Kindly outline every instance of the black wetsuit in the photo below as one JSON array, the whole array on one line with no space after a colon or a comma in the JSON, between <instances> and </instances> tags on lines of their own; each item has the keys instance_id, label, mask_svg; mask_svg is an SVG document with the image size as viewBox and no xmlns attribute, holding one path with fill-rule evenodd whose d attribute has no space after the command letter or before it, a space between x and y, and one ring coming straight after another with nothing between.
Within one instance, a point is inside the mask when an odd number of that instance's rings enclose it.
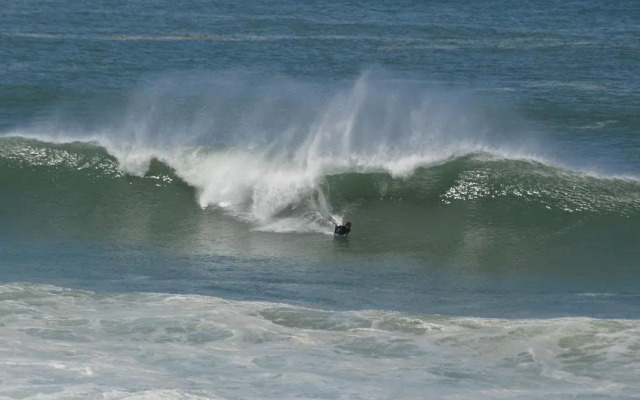
<instances>
[{"instance_id":1,"label":"black wetsuit","mask_svg":"<svg viewBox=\"0 0 640 400\"><path fill-rule=\"evenodd\" d=\"M347 235L351 230L350 228L344 225L336 225L334 230L334 234L341 235Z\"/></svg>"}]
</instances>

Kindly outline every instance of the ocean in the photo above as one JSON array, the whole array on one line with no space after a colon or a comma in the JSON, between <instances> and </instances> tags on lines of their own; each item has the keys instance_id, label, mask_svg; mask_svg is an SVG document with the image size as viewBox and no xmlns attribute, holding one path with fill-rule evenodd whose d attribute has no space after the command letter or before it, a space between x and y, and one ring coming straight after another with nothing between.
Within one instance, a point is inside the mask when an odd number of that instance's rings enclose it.
<instances>
[{"instance_id":1,"label":"ocean","mask_svg":"<svg viewBox=\"0 0 640 400\"><path fill-rule=\"evenodd\" d=\"M131 1L8 0L0 12L0 399L457 399L640 399L640 4L636 1L348 1ZM334 237L332 220L354 224L348 237Z\"/></svg>"}]
</instances>

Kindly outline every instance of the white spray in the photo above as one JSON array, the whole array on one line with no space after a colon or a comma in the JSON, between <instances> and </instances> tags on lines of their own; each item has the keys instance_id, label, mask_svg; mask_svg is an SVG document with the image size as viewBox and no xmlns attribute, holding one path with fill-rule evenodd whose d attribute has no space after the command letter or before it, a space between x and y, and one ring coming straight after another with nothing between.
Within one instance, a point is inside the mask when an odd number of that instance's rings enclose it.
<instances>
[{"instance_id":1,"label":"white spray","mask_svg":"<svg viewBox=\"0 0 640 400\"><path fill-rule=\"evenodd\" d=\"M75 134L67 132L56 140L96 140L117 158L122 169L132 175L144 175L153 157L172 167L183 180L197 189L197 200L202 207L219 207L235 217L253 223L258 229L327 231L328 216L340 217L341 210L334 210L322 190L326 176L346 172L386 172L396 177L408 176L416 167L442 162L467 153L486 151L514 157L523 145L521 139L507 136L504 128L496 129L481 104L467 92L428 88L415 83L393 80L367 72L353 84L305 84L278 77L265 83L260 78L242 77L232 74L204 74L188 78L172 76L159 79L155 84L135 90L123 114L110 125Z\"/></svg>"}]
</instances>

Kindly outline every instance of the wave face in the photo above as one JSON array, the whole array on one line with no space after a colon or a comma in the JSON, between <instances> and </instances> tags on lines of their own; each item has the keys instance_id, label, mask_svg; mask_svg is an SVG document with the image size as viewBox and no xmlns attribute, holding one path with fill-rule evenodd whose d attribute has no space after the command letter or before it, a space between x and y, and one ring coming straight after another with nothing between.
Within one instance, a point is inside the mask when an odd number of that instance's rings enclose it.
<instances>
[{"instance_id":1,"label":"wave face","mask_svg":"<svg viewBox=\"0 0 640 400\"><path fill-rule=\"evenodd\" d=\"M178 188L192 194L201 207L217 207L245 221L258 224L271 222L287 215L303 216L314 212L318 218L327 217L336 211L345 212L358 204L395 201L398 208L404 207L402 201L423 208L466 202L491 203L497 210L524 207L541 214L576 213L617 216L635 216L640 210L640 183L633 179L594 176L527 159L508 159L486 152L475 152L458 156L451 155L440 161L432 161L423 166L412 158L382 161L379 165L364 166L355 161L353 165L339 157L335 160L324 160L311 167L288 160L260 157L250 151L234 150L221 151L202 146L179 150L160 159L150 151L150 158L131 156L124 162L144 163L144 169L136 170L134 175L104 147L96 143L75 142L63 144L13 137L0 140L0 166L6 184L28 191L41 190L43 199L59 197L60 185L65 187L66 196L103 194L117 196L119 191L136 191L142 203L148 203L153 197L168 197ZM392 167L385 169L384 164L395 162L399 165L415 163L412 170L399 175ZM16 194L4 193L9 199ZM123 182L134 187L122 187Z\"/></svg>"},{"instance_id":2,"label":"wave face","mask_svg":"<svg viewBox=\"0 0 640 400\"><path fill-rule=\"evenodd\" d=\"M619 254L634 254L632 239L640 230L640 183L634 176L600 172L597 165L579 169L570 157L560 158L552 145L503 105L490 104L469 93L364 75L353 84L312 85L279 78L260 83L231 74L185 78L170 76L137 90L125 101L119 100L97 114L88 111L72 118L62 110L44 121L6 134L0 140L0 175L3 181L4 220L10 222L3 235L26 234L94 235L99 238L134 238L178 235L200 241L206 235L222 235L221 230L247 229L271 232L331 232L330 219L352 219L360 237L372 244L366 251L399 251L422 256L473 253L473 260L483 259L477 253L501 254L509 244L531 256L529 263L562 263L568 259L555 257L553 247L569 241L574 262L587 236ZM515 254L508 254L501 263L514 263ZM54 221L53 227L42 228L42 221Z\"/></svg>"},{"instance_id":3,"label":"wave face","mask_svg":"<svg viewBox=\"0 0 640 400\"><path fill-rule=\"evenodd\" d=\"M5 138L0 141L0 172L5 183L4 202L20 209L36 207L41 215L72 214L83 216L91 214L99 203L105 217L118 219L120 209L142 211L156 206L169 207L166 212L180 215L199 206L219 210L260 230L279 231L327 231L327 217L340 218L378 208L380 213L375 217L387 226L393 226L396 219L410 213L424 222L437 209L478 209L469 225L485 220L516 226L525 226L534 220L540 225L556 226L558 219L574 218L635 219L640 212L640 185L636 180L592 176L536 161L507 159L487 152L453 156L434 164L422 166L400 176L379 166L372 167L350 166L344 161L306 168L290 160L260 158L245 150L217 151L207 146L179 150L158 160L155 156L145 161L145 170L139 175L130 175L119 160L99 144L78 142L62 144L19 138ZM173 229L170 222L157 228L168 231ZM411 234L424 233L416 223Z\"/></svg>"}]
</instances>

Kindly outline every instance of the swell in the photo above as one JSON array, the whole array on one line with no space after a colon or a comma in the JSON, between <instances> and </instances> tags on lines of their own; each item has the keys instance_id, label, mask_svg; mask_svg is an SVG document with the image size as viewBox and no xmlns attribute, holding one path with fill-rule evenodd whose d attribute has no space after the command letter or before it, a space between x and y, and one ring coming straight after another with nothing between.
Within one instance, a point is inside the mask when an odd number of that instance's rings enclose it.
<instances>
[{"instance_id":1,"label":"swell","mask_svg":"<svg viewBox=\"0 0 640 400\"><path fill-rule=\"evenodd\" d=\"M98 200L106 213L116 214L121 207L130 208L133 202L137 208L166 203L179 208L172 211L179 215L187 209L202 208L217 209L259 228L271 226L274 231L279 220L299 220L300 225L318 224L320 230L324 229L323 218L348 216L374 204L385 204L388 215L383 218L390 220L404 208L410 207L425 210L464 204L502 213L512 210L513 224L518 224L519 212L551 219L563 214L574 214L618 218L636 217L640 212L640 184L637 180L589 175L532 160L505 158L487 153L472 153L448 159L440 163L421 166L408 175L398 177L384 170L361 171L357 169L328 172L314 179L304 178L305 171L290 171L290 175L258 175L255 181L242 182L239 187L218 188L220 193L212 193L213 187L195 185L167 161L153 158L142 175L136 176L122 171L118 160L99 144L78 142L59 144L15 137L0 139L0 175L3 185L1 193L4 203L17 207L27 199L32 197L32 206L44 211L50 206L52 212L66 206L73 210L94 209ZM228 163L230 153L204 152L209 163L199 164L200 169L210 166L225 167L218 159ZM230 196L237 204L214 201L228 189L243 192L238 197ZM282 172L281 160L274 160L266 167ZM261 218L251 219L246 216L261 207ZM299 178L305 180L305 185L299 185ZM177 192L182 200L175 203Z\"/></svg>"},{"instance_id":2,"label":"swell","mask_svg":"<svg viewBox=\"0 0 640 400\"><path fill-rule=\"evenodd\" d=\"M124 206L171 203L176 191L187 194L188 207L217 210L258 230L327 232L328 218L343 219L385 203L385 224L394 219L394 214L413 206L426 211L458 204L490 210L530 210L545 218L551 213L586 213L621 216L636 215L638 208L638 180L584 174L554 165L546 160L553 159L572 165L583 155L563 151L531 131L514 110L464 91L399 80L374 71L365 73L354 82L300 82L283 77L270 79L227 73L201 74L190 77L167 75L131 91L118 106L99 100L86 113L64 104L55 117L15 130L0 140L0 165L7 180L26 193L37 191L43 199L64 199L95 194L107 209L110 199ZM3 194L17 204L20 189ZM513 212L514 223L518 222L518 212ZM78 208L88 208L79 200ZM604 165L596 161L590 167Z\"/></svg>"},{"instance_id":3,"label":"swell","mask_svg":"<svg viewBox=\"0 0 640 400\"><path fill-rule=\"evenodd\" d=\"M199 177L215 175L212 181L194 179L183 166L155 158L141 176L122 172L119 161L99 145L84 143L55 144L17 138L0 140L0 241L10 246L25 240L28 245L70 241L109 246L151 245L173 253L217 254L244 257L267 257L315 260L331 257L380 261L397 255L392 264L407 259L430 265L443 266L464 275L476 270L527 276L563 281L580 291L603 292L610 284L632 292L637 272L637 238L640 232L640 184L636 180L591 176L532 160L514 160L487 153L472 153L425 165L402 177L384 170L363 171L356 169L329 172L310 179L283 160L257 165L265 171L252 179L225 186L225 176L231 182L256 168L234 163L222 172L207 169L215 165L224 169L230 153L199 149L206 162L194 164ZM353 233L348 240L328 241L321 235L333 232L329 217L353 221ZM215 197L231 199L236 203L214 202ZM246 153L241 159L254 162ZM238 176L237 168L247 170Z\"/></svg>"}]
</instances>

